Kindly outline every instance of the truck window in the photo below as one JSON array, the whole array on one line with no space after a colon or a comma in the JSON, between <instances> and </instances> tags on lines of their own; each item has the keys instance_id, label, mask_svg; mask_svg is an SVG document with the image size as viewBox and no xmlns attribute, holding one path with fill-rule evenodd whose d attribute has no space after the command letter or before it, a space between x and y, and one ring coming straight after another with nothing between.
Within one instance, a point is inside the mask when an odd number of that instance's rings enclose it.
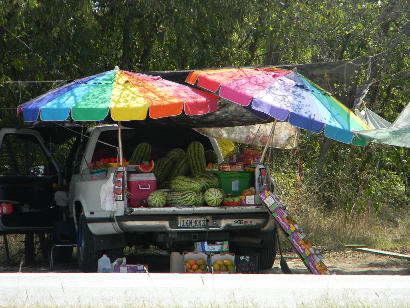
<instances>
[{"instance_id":1,"label":"truck window","mask_svg":"<svg viewBox=\"0 0 410 308\"><path fill-rule=\"evenodd\" d=\"M51 161L48 157L35 136L29 135L7 134L4 137L0 150L0 174L5 175L26 175L39 176L56 174L56 171Z\"/></svg>"},{"instance_id":2,"label":"truck window","mask_svg":"<svg viewBox=\"0 0 410 308\"><path fill-rule=\"evenodd\" d=\"M73 157L70 174L73 174L80 173L80 170L81 162L84 158L84 153L88 140L89 135L85 135L85 137L83 138L77 138L77 139L72 149L71 148L72 154L71 152L70 156Z\"/></svg>"}]
</instances>

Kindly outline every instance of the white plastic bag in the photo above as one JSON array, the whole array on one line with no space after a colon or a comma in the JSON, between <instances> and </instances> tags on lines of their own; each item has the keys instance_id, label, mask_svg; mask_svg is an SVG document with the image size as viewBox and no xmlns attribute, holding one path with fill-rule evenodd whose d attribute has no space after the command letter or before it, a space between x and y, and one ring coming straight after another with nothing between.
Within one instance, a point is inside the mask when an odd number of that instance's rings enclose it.
<instances>
[{"instance_id":1,"label":"white plastic bag","mask_svg":"<svg viewBox=\"0 0 410 308\"><path fill-rule=\"evenodd\" d=\"M113 193L114 188L113 177L114 173L111 173L106 182L101 186L100 195L101 204L101 208L106 211L116 211L116 204L114 198L114 191Z\"/></svg>"}]
</instances>

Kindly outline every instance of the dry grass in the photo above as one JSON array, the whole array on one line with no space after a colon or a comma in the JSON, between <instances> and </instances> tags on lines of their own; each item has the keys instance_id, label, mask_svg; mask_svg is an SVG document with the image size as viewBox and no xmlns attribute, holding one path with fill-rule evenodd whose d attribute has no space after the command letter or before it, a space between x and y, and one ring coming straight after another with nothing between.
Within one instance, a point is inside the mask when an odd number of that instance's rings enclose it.
<instances>
[{"instance_id":1,"label":"dry grass","mask_svg":"<svg viewBox=\"0 0 410 308\"><path fill-rule=\"evenodd\" d=\"M377 213L371 210L361 213L353 212L347 215L344 211L338 210L330 212L310 206L299 206L298 208L294 207L288 207L298 225L304 229L309 239L313 245L324 248L328 250L340 250L347 244L365 244L372 248L386 250L393 250L405 252L410 248L409 240L410 236L410 215L408 211L396 209L383 209Z\"/></svg>"},{"instance_id":2,"label":"dry grass","mask_svg":"<svg viewBox=\"0 0 410 308\"><path fill-rule=\"evenodd\" d=\"M12 264L17 265L23 262L25 253L24 249L25 235L23 234L7 234L7 240L10 260L7 259L5 240L3 235L0 235L0 265L8 264ZM35 255L37 262L48 258L48 255L44 256L40 248L39 238L36 234L34 238L34 243Z\"/></svg>"},{"instance_id":3,"label":"dry grass","mask_svg":"<svg viewBox=\"0 0 410 308\"><path fill-rule=\"evenodd\" d=\"M7 240L9 251L10 261L13 263L19 262L24 256L24 235L18 234L11 234L7 235ZM5 240L3 235L1 235L0 238L0 263L3 264L8 263L7 257L6 250Z\"/></svg>"}]
</instances>

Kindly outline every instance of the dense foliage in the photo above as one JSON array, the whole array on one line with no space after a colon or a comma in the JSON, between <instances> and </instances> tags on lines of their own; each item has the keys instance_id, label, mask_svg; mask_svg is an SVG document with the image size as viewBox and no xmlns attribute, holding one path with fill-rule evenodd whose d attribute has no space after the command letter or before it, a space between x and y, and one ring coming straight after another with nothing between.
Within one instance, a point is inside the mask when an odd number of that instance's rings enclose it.
<instances>
[{"instance_id":1,"label":"dense foliage","mask_svg":"<svg viewBox=\"0 0 410 308\"><path fill-rule=\"evenodd\" d=\"M177 70L227 66L270 65L325 62L344 60L354 64L354 83L349 79L339 83L321 85L340 97L345 97L344 103L349 107L364 107L358 98L362 93L368 107L391 122L409 101L408 84L408 2L403 0L324 0L320 1L214 0L122 0L5 0L0 2L0 126L21 125L21 119L15 118L16 106L65 81L112 69L118 64L120 68L135 71ZM370 206L378 210L383 206L408 207L410 157L407 149L376 145L360 148L337 143L320 136L302 133L300 144L300 165L294 153L276 151L274 171L285 195L292 197L303 194L313 196L307 202L313 202L319 206L364 211ZM8 83L19 80L26 81L57 80L52 83ZM300 168L300 177L294 175Z\"/></svg>"}]
</instances>

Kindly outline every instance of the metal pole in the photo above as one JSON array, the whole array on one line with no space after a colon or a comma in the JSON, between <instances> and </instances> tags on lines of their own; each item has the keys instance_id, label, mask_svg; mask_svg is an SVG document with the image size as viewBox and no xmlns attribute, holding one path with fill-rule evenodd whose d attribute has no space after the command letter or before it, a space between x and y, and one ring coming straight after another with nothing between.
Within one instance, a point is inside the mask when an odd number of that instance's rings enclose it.
<instances>
[{"instance_id":1,"label":"metal pole","mask_svg":"<svg viewBox=\"0 0 410 308\"><path fill-rule=\"evenodd\" d=\"M118 139L119 155L120 162L119 165L121 167L123 167L123 157L122 140L121 127L121 123L122 122L118 121Z\"/></svg>"},{"instance_id":2,"label":"metal pole","mask_svg":"<svg viewBox=\"0 0 410 308\"><path fill-rule=\"evenodd\" d=\"M260 164L263 164L264 162L267 150L271 142L271 139L273 142L273 137L277 121L276 118L274 122L273 122L271 131L266 144L264 148L260 162Z\"/></svg>"}]
</instances>

